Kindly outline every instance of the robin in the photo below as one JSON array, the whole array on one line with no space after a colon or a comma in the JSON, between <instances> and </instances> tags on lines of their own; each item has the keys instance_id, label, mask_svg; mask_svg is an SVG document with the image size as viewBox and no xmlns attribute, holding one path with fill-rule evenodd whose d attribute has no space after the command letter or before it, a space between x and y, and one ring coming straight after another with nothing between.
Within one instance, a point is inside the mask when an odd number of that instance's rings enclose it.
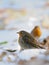
<instances>
[{"instance_id":1,"label":"robin","mask_svg":"<svg viewBox=\"0 0 49 65\"><path fill-rule=\"evenodd\" d=\"M39 26L35 26L33 30L31 32L32 36L34 36L37 40L41 35L42 33L40 27Z\"/></svg>"}]
</instances>

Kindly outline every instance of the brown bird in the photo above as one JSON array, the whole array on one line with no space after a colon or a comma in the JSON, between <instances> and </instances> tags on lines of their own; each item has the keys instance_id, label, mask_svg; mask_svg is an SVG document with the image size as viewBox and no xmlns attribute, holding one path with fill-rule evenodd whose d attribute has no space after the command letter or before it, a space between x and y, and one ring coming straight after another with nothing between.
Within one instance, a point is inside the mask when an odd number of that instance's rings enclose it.
<instances>
[{"instance_id":1,"label":"brown bird","mask_svg":"<svg viewBox=\"0 0 49 65\"><path fill-rule=\"evenodd\" d=\"M37 40L41 35L42 33L40 27L39 26L35 26L33 30L32 29L31 33Z\"/></svg>"},{"instance_id":2,"label":"brown bird","mask_svg":"<svg viewBox=\"0 0 49 65\"><path fill-rule=\"evenodd\" d=\"M44 48L38 44L37 40L35 40L35 38L29 33L25 31L20 31L19 33L18 31L19 37L18 41L20 45L22 50L25 49L38 48Z\"/></svg>"}]
</instances>

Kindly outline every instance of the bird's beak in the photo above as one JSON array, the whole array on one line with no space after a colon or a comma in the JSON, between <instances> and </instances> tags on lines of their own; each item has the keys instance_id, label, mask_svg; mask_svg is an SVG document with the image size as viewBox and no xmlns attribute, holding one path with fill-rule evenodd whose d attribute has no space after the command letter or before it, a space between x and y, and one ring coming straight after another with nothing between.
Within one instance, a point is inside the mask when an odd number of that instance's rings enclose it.
<instances>
[{"instance_id":1,"label":"bird's beak","mask_svg":"<svg viewBox=\"0 0 49 65\"><path fill-rule=\"evenodd\" d=\"M18 35L20 32L17 32Z\"/></svg>"}]
</instances>

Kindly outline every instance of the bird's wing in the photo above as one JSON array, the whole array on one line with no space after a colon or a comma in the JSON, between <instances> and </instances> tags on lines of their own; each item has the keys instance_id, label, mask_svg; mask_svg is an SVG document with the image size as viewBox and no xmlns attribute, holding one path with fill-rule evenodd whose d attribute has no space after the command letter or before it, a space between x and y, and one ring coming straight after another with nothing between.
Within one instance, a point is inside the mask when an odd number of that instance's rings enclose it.
<instances>
[{"instance_id":1,"label":"bird's wing","mask_svg":"<svg viewBox=\"0 0 49 65\"><path fill-rule=\"evenodd\" d=\"M36 40L33 39L28 36L24 36L23 39L24 43L31 45L36 48L38 48L38 45L36 44L35 43Z\"/></svg>"}]
</instances>

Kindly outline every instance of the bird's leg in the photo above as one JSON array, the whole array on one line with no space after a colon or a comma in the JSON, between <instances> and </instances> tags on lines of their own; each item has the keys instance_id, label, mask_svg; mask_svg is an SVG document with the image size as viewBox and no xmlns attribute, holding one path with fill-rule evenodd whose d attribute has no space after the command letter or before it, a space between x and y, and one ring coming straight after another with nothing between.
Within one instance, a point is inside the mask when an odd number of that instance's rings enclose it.
<instances>
[{"instance_id":1,"label":"bird's leg","mask_svg":"<svg viewBox=\"0 0 49 65\"><path fill-rule=\"evenodd\" d=\"M21 52L25 49L20 49L19 53L20 52Z\"/></svg>"}]
</instances>

